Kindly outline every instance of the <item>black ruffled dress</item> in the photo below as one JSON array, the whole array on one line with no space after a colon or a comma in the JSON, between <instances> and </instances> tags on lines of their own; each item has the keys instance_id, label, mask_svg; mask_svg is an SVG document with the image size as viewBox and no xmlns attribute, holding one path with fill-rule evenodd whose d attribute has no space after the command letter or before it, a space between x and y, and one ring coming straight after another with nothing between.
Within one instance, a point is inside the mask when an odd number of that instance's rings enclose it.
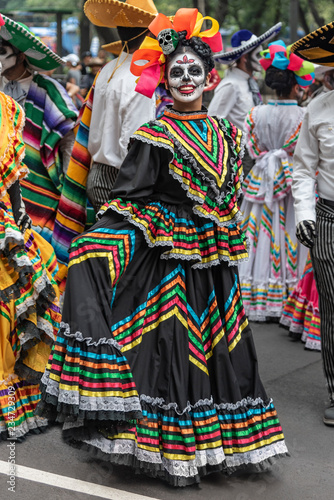
<instances>
[{"instance_id":1,"label":"black ruffled dress","mask_svg":"<svg viewBox=\"0 0 334 500\"><path fill-rule=\"evenodd\" d=\"M273 458L288 453L273 401L267 397L258 374L256 353L241 298L236 264L247 257L246 240L238 225L240 215L237 203L242 169L241 154L241 132L227 121L207 116L206 112L180 114L168 109L160 119L144 125L134 134L129 152L122 166L112 193L112 199L101 208L99 221L92 228L72 242L62 325L42 380L42 401L38 407L39 414L63 422L63 436L72 445L85 447L113 463L130 465L137 471L159 477L179 486L199 482L200 477L215 469L230 472L249 465L258 470L266 468Z\"/></svg>"}]
</instances>

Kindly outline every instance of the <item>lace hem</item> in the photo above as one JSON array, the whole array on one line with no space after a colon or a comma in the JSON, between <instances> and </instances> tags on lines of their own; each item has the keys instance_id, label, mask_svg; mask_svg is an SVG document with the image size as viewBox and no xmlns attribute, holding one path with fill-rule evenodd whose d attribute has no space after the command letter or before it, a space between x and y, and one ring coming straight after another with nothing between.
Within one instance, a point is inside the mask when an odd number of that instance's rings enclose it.
<instances>
[{"instance_id":1,"label":"lace hem","mask_svg":"<svg viewBox=\"0 0 334 500\"><path fill-rule=\"evenodd\" d=\"M222 262L226 262L230 266L238 266L242 262L247 262L249 259L249 257L239 257L233 261L229 256L219 255L219 259L212 260L206 263L198 262L190 266L194 269L207 269L216 266L221 265ZM196 257L193 257L177 253L171 251L167 254L165 253L160 256L161 259L167 260L171 258L184 260L188 261L195 260Z\"/></svg>"},{"instance_id":2,"label":"lace hem","mask_svg":"<svg viewBox=\"0 0 334 500\"><path fill-rule=\"evenodd\" d=\"M0 422L0 439L7 440L15 440L19 442L23 441L28 435L35 434L39 434L45 431L48 426L48 420L35 415L34 416L25 420L20 424L15 426L15 428L11 427L7 428L5 422Z\"/></svg>"},{"instance_id":3,"label":"lace hem","mask_svg":"<svg viewBox=\"0 0 334 500\"><path fill-rule=\"evenodd\" d=\"M97 215L100 219L109 209L121 215L131 224L139 229L143 234L145 241L149 248L160 247L170 248L160 255L160 259L169 260L170 258L190 261L198 261L191 265L193 269L206 269L216 265L220 265L222 261L227 262L229 266L235 266L244 261L248 261L249 247L250 243L247 237L245 239L246 246L245 251L248 255L246 257L238 256L234 259L230 256L222 255L217 251L218 259L215 258L205 263L202 262L202 256L197 253L191 255L182 253L182 251L178 252L174 251L173 239L163 241L159 240L154 242L153 243L149 237L147 229L144 224L133 219L133 215L129 209L120 209L116 206L110 203L108 206L104 206L98 213Z\"/></svg>"},{"instance_id":4,"label":"lace hem","mask_svg":"<svg viewBox=\"0 0 334 500\"><path fill-rule=\"evenodd\" d=\"M145 395L140 395L140 401L150 405L166 411L173 410L177 415L182 415L195 409L199 407L206 406L213 406L213 396L209 399L200 400L193 405L189 401L185 407L182 411L177 404L173 402L167 404L163 398L153 398L149 396Z\"/></svg>"},{"instance_id":5,"label":"lace hem","mask_svg":"<svg viewBox=\"0 0 334 500\"><path fill-rule=\"evenodd\" d=\"M193 404L188 401L185 407L182 409L174 402L167 403L163 398L155 398L143 394L139 396L124 398L114 396L101 398L85 396L80 395L78 391L60 390L58 382L50 378L50 372L46 369L41 380L41 385L44 386L43 393L54 397L54 404L58 406L62 404L70 406L77 406L81 412L100 412L104 413L109 412L115 412L122 414L137 411L141 414L143 403L153 408L166 411L172 410L176 414L180 416L195 410L199 408L206 407L214 408L218 411L235 411L241 408L252 407L259 407L268 409L273 402L271 398L266 402L261 398L254 399L250 397L245 398L235 403L223 403L217 404L213 403L213 397L200 400ZM85 418L89 418L86 414Z\"/></svg>"},{"instance_id":6,"label":"lace hem","mask_svg":"<svg viewBox=\"0 0 334 500\"><path fill-rule=\"evenodd\" d=\"M4 237L0 240L0 251L3 252L7 249L10 244L14 244L19 246L21 250L24 246L24 238L22 234L19 230L15 230L12 228L7 228L9 227L5 228L5 233Z\"/></svg>"},{"instance_id":7,"label":"lace hem","mask_svg":"<svg viewBox=\"0 0 334 500\"><path fill-rule=\"evenodd\" d=\"M174 149L169 145L158 141L154 141L140 135L135 135L135 134L131 136L130 141L133 140L139 140L144 143L158 147L160 147L169 150L174 156Z\"/></svg>"},{"instance_id":8,"label":"lace hem","mask_svg":"<svg viewBox=\"0 0 334 500\"><path fill-rule=\"evenodd\" d=\"M142 418L142 410L138 396L132 396L124 398L113 396L93 397L95 396L83 396L76 390L63 390L59 388L59 383L50 378L50 372L46 369L41 380L41 386L42 398L36 410L37 414L59 422L64 422L70 417L72 422L77 422L75 426L83 426L86 421L109 421L114 425L113 421L118 421L127 422Z\"/></svg>"},{"instance_id":9,"label":"lace hem","mask_svg":"<svg viewBox=\"0 0 334 500\"><path fill-rule=\"evenodd\" d=\"M120 351L122 350L122 346L118 342L112 338L101 337L97 342L93 341L92 337L84 337L82 332L78 331L71 334L70 325L62 321L60 325L60 329L61 333L68 337L73 338L77 341L81 342L85 342L87 346L94 346L96 347L100 345L109 345L114 347Z\"/></svg>"},{"instance_id":10,"label":"lace hem","mask_svg":"<svg viewBox=\"0 0 334 500\"><path fill-rule=\"evenodd\" d=\"M288 456L288 451L284 442L269 444L264 449L251 451L244 454L234 454L230 456L225 456L223 448L202 450L196 450L194 460L184 461L167 459L161 454L148 451L137 447L135 442L123 439L109 440L103 437L98 437L91 439L85 439L77 445L91 452L97 457L115 464L130 466L139 472L163 479L174 486L184 486L200 482L200 478L211 472L218 471L231 474L241 469L249 470L249 472L261 472L267 470L275 463L276 459Z\"/></svg>"},{"instance_id":11,"label":"lace hem","mask_svg":"<svg viewBox=\"0 0 334 500\"><path fill-rule=\"evenodd\" d=\"M247 308L244 303L244 305L245 311L249 321L258 322L266 322L271 319L276 318L274 319L278 319L281 317L282 311L272 311L266 310L266 312L254 311L247 311Z\"/></svg>"},{"instance_id":12,"label":"lace hem","mask_svg":"<svg viewBox=\"0 0 334 500\"><path fill-rule=\"evenodd\" d=\"M227 410L229 411L236 410L242 407L253 406L253 407L258 406L260 406L266 409L273 403L273 400L270 398L267 403L261 398L260 397L255 399L251 398L252 397L248 397L241 400L236 403L222 403L218 405L216 404L213 406L218 410Z\"/></svg>"},{"instance_id":13,"label":"lace hem","mask_svg":"<svg viewBox=\"0 0 334 500\"><path fill-rule=\"evenodd\" d=\"M305 349L308 350L313 350L319 352L321 352L321 341L319 337L319 340L311 340L308 336L305 341Z\"/></svg>"}]
</instances>

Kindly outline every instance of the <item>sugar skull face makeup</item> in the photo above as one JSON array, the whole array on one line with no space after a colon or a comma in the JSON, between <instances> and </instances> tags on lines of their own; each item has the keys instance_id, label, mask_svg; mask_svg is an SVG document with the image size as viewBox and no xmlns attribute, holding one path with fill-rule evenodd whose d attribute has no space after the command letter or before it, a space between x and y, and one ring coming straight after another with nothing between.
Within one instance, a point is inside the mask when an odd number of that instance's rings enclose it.
<instances>
[{"instance_id":1,"label":"sugar skull face makeup","mask_svg":"<svg viewBox=\"0 0 334 500\"><path fill-rule=\"evenodd\" d=\"M260 53L263 49L262 44L250 53L250 62L252 70L252 71L261 72L262 70L261 64L259 62L260 56L261 58Z\"/></svg>"},{"instance_id":2,"label":"sugar skull face makeup","mask_svg":"<svg viewBox=\"0 0 334 500\"><path fill-rule=\"evenodd\" d=\"M206 75L204 65L200 58L197 55L190 51L185 51L187 52L175 54L169 61L167 71L167 79L169 90L173 98L179 101L187 103L198 99L202 94L205 85Z\"/></svg>"},{"instance_id":3,"label":"sugar skull face makeup","mask_svg":"<svg viewBox=\"0 0 334 500\"><path fill-rule=\"evenodd\" d=\"M14 52L13 48L9 46L0 44L0 54L1 72L3 73L8 69L14 67L16 63L16 55Z\"/></svg>"}]
</instances>

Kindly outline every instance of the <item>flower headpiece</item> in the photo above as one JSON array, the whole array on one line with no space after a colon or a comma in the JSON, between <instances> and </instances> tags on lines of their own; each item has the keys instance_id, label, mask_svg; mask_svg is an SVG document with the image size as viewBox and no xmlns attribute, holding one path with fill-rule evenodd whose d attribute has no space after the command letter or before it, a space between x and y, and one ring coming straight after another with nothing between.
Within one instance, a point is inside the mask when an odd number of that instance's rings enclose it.
<instances>
[{"instance_id":1,"label":"flower headpiece","mask_svg":"<svg viewBox=\"0 0 334 500\"><path fill-rule=\"evenodd\" d=\"M289 70L293 71L297 82L300 86L305 87L311 85L314 80L314 65L311 63L302 59L291 52L292 45L286 47L285 43L281 40L279 40L269 44L267 49L260 53L263 57L259 62L265 71L271 66L283 70Z\"/></svg>"},{"instance_id":2,"label":"flower headpiece","mask_svg":"<svg viewBox=\"0 0 334 500\"><path fill-rule=\"evenodd\" d=\"M152 22L149 26L149 30L155 35L156 39L146 37L140 47L133 55L130 69L133 74L140 77L137 82L136 91L150 98L152 97L156 88L163 79L165 70L166 56L170 54L176 49L179 39L178 33L186 31L186 39L197 37L201 38L203 42L207 43L213 52L218 52L222 50L222 40L219 30L219 25L217 21L210 17L204 17L195 9L180 8L176 13L172 23L164 14L159 14ZM212 24L211 28L205 31L201 31L204 20L210 20ZM143 65L135 64L139 61L148 61Z\"/></svg>"}]
</instances>

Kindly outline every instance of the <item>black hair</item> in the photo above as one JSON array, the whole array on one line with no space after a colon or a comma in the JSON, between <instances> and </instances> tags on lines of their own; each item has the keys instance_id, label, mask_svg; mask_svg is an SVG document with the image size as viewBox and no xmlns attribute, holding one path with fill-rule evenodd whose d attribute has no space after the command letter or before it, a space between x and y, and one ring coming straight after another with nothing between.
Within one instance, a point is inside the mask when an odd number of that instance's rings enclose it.
<instances>
[{"instance_id":1,"label":"black hair","mask_svg":"<svg viewBox=\"0 0 334 500\"><path fill-rule=\"evenodd\" d=\"M149 33L147 28L136 27L132 28L118 26L117 31L120 38L123 43L127 41L128 42L128 46L130 50L139 48L140 45L144 39L144 37Z\"/></svg>"},{"instance_id":2,"label":"black hair","mask_svg":"<svg viewBox=\"0 0 334 500\"><path fill-rule=\"evenodd\" d=\"M266 85L276 91L278 97L288 98L293 87L293 86L297 84L297 81L294 74L291 70L284 70L280 69L270 66L266 72L265 81Z\"/></svg>"},{"instance_id":3,"label":"black hair","mask_svg":"<svg viewBox=\"0 0 334 500\"><path fill-rule=\"evenodd\" d=\"M13 51L13 53L17 56L21 53L23 52L13 45L8 41L0 37L0 46L4 46L11 47ZM24 59L23 63L26 68L27 66L28 68L29 64L27 60L28 59Z\"/></svg>"},{"instance_id":4,"label":"black hair","mask_svg":"<svg viewBox=\"0 0 334 500\"><path fill-rule=\"evenodd\" d=\"M85 51L81 53L81 59L84 59L86 57L92 57L92 55L90 51Z\"/></svg>"},{"instance_id":5,"label":"black hair","mask_svg":"<svg viewBox=\"0 0 334 500\"><path fill-rule=\"evenodd\" d=\"M208 44L204 42L198 37L191 37L190 39L186 39L187 31L178 32L179 40L178 44L175 51L169 56L173 56L177 53L183 51L184 47L191 49L202 61L204 65L206 73L209 73L215 66L214 60L212 56L212 51Z\"/></svg>"}]
</instances>

